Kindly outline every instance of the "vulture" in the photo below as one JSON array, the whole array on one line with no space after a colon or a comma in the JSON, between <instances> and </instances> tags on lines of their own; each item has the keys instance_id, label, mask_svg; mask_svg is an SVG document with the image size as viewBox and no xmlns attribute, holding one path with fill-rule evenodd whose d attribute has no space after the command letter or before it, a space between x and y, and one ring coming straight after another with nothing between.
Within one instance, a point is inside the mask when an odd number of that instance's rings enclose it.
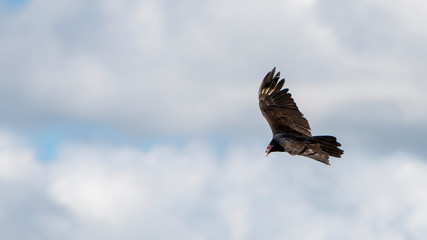
<instances>
[{"instance_id":1,"label":"vulture","mask_svg":"<svg viewBox=\"0 0 427 240\"><path fill-rule=\"evenodd\" d=\"M265 76L259 88L259 106L262 113L271 128L273 136L265 151L266 156L272 152L286 152L292 155L298 155L310 158L323 163L329 165L329 156L340 158L344 151L339 148L341 145L334 136L312 136L310 127L307 120L299 110L287 88L282 89L286 79L280 79L280 72L275 73L276 67Z\"/></svg>"}]
</instances>

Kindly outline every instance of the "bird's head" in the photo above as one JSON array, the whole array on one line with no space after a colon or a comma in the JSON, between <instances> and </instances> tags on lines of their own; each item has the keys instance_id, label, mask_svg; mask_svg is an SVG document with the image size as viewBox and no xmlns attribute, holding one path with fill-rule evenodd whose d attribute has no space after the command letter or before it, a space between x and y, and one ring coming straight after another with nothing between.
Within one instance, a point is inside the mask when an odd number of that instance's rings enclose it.
<instances>
[{"instance_id":1,"label":"bird's head","mask_svg":"<svg viewBox=\"0 0 427 240\"><path fill-rule=\"evenodd\" d=\"M272 146L269 144L266 149L265 152L265 156L269 156L268 155L271 151Z\"/></svg>"},{"instance_id":2,"label":"bird's head","mask_svg":"<svg viewBox=\"0 0 427 240\"><path fill-rule=\"evenodd\" d=\"M266 148L265 152L265 156L268 156L269 153L274 152L281 152L285 151L283 147L275 140L273 139Z\"/></svg>"}]
</instances>

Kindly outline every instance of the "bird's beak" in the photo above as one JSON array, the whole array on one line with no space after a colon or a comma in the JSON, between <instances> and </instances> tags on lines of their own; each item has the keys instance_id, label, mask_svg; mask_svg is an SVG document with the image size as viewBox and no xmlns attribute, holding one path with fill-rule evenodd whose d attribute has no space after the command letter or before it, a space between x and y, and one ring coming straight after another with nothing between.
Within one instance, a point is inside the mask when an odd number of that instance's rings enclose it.
<instances>
[{"instance_id":1,"label":"bird's beak","mask_svg":"<svg viewBox=\"0 0 427 240\"><path fill-rule=\"evenodd\" d=\"M265 151L265 156L268 156L269 152L270 154L271 149L271 145L268 145Z\"/></svg>"}]
</instances>

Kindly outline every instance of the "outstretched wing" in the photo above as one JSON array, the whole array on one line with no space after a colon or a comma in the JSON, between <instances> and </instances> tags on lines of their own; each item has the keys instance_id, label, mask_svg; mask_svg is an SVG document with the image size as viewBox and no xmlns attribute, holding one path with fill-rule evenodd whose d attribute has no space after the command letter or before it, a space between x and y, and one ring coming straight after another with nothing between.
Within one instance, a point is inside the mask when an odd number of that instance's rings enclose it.
<instances>
[{"instance_id":1,"label":"outstretched wing","mask_svg":"<svg viewBox=\"0 0 427 240\"><path fill-rule=\"evenodd\" d=\"M292 132L296 131L308 136L311 136L310 127L308 121L304 118L302 113L298 109L287 88L282 90L285 80L283 79L279 81L280 77L280 71L275 76L275 68L266 75L259 89L259 106L263 115L269 124L273 133L274 134L280 132Z\"/></svg>"}]
</instances>

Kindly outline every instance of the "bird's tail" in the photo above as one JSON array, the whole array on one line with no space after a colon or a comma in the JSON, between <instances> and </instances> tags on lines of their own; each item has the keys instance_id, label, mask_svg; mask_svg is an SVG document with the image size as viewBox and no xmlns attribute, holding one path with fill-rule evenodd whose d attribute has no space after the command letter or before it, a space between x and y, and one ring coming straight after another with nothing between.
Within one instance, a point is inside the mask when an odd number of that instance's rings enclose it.
<instances>
[{"instance_id":1,"label":"bird's tail","mask_svg":"<svg viewBox=\"0 0 427 240\"><path fill-rule=\"evenodd\" d=\"M340 158L341 156L344 152L343 150L338 148L339 146L340 148L341 144L337 142L337 141L336 137L330 136L316 136L312 137L319 143L321 149L333 157Z\"/></svg>"}]
</instances>

